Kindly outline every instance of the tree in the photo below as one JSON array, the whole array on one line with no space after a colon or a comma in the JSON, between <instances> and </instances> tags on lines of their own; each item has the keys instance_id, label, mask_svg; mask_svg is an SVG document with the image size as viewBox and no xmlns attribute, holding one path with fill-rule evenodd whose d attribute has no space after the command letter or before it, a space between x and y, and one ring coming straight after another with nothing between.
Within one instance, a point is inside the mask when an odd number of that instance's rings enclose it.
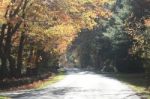
<instances>
[{"instance_id":1,"label":"tree","mask_svg":"<svg viewBox=\"0 0 150 99\"><path fill-rule=\"evenodd\" d=\"M1 70L2 76L8 75L8 71L7 64L10 69L10 73L13 75L15 71L14 72L15 68L15 64L13 56L11 55L12 47L12 39L14 34L15 36L15 34L22 25L23 21L25 17L25 11L28 1L28 0L15 1L13 0L9 2L12 3L8 5L5 15L5 20L6 18L7 23L3 23L1 31L1 47L0 45L1 51L0 50L1 54L1 58L0 56L2 64L1 65Z\"/></svg>"},{"instance_id":2,"label":"tree","mask_svg":"<svg viewBox=\"0 0 150 99\"><path fill-rule=\"evenodd\" d=\"M134 2L134 3L139 6L135 6L133 5L134 10L132 15L133 16L129 17L127 24L127 30L130 36L133 41L133 45L130 50L130 53L133 55L135 55L141 58L143 64L146 71L147 72L149 72L149 65L148 67L149 63L149 32L148 34L149 30L149 12L145 11L149 8L149 1L145 0L143 1L138 1ZM137 11L138 8L138 13Z\"/></svg>"},{"instance_id":3,"label":"tree","mask_svg":"<svg viewBox=\"0 0 150 99\"><path fill-rule=\"evenodd\" d=\"M8 2L4 8L6 12L1 14L4 15L1 29L0 42L0 58L2 63L1 66L1 73L3 77L9 74L12 76L20 76L28 72L28 68L33 69L41 68L46 70L48 65L54 66L52 65L58 65L59 56L65 53L68 46L72 41L79 31L83 28L87 28L92 29L95 24L96 26L95 18L98 16L109 16L108 11L101 9L100 5L104 4L104 2L99 2L91 0L87 1L83 0L70 0L72 1L64 0L50 0L52 1L47 0L43 1L39 0L8 0L9 4Z\"/></svg>"}]
</instances>

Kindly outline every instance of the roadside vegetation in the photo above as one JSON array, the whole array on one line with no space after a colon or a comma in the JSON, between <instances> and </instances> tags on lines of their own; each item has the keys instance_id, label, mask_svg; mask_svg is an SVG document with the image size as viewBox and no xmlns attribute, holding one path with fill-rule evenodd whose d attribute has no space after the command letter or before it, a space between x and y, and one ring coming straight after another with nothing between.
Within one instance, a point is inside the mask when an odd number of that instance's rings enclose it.
<instances>
[{"instance_id":1,"label":"roadside vegetation","mask_svg":"<svg viewBox=\"0 0 150 99\"><path fill-rule=\"evenodd\" d=\"M57 82L58 81L62 80L64 77L65 76L64 73L58 73L60 74L47 75L44 77L37 77L31 78L33 77L20 79L13 80L9 80L2 83L1 84L1 88L0 92L8 91L19 90L32 89L36 89L34 90L39 89L41 89L47 87L47 86Z\"/></svg>"},{"instance_id":2,"label":"roadside vegetation","mask_svg":"<svg viewBox=\"0 0 150 99\"><path fill-rule=\"evenodd\" d=\"M1 96L0 95L0 99L9 99L9 98Z\"/></svg>"},{"instance_id":3,"label":"roadside vegetation","mask_svg":"<svg viewBox=\"0 0 150 99\"><path fill-rule=\"evenodd\" d=\"M144 98L145 96L146 99L150 99L150 87L148 87L148 86L150 82L147 78L150 74L147 75L143 74L105 74L103 75L109 77L120 80L121 81L126 84L136 92L136 96L137 95Z\"/></svg>"}]
</instances>

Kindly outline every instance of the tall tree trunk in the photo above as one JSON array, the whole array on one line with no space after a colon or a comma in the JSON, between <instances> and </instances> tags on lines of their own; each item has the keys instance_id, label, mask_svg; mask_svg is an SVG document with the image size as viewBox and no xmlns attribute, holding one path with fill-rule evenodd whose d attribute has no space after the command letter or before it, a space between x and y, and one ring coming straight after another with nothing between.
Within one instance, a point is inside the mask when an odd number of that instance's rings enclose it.
<instances>
[{"instance_id":1,"label":"tall tree trunk","mask_svg":"<svg viewBox=\"0 0 150 99\"><path fill-rule=\"evenodd\" d=\"M15 58L14 58L11 56L10 55L8 59L9 63L10 75L11 78L12 76L15 77L16 75L16 62Z\"/></svg>"},{"instance_id":2,"label":"tall tree trunk","mask_svg":"<svg viewBox=\"0 0 150 99\"><path fill-rule=\"evenodd\" d=\"M22 61L23 54L24 44L25 36L25 32L22 32L21 35L19 46L18 52L17 63L17 68L18 76L21 76L22 72L22 66L23 64L22 63L23 59Z\"/></svg>"},{"instance_id":3,"label":"tall tree trunk","mask_svg":"<svg viewBox=\"0 0 150 99\"><path fill-rule=\"evenodd\" d=\"M3 24L1 29L0 40L0 58L2 63L1 64L0 72L1 74L0 73L1 77L4 77L7 71L6 62L6 60L4 52L3 39L4 41L5 30L7 26L6 24Z\"/></svg>"},{"instance_id":4,"label":"tall tree trunk","mask_svg":"<svg viewBox=\"0 0 150 99\"><path fill-rule=\"evenodd\" d=\"M29 65L31 63L33 54L33 47L32 46L34 45L30 44L29 56L28 61Z\"/></svg>"},{"instance_id":5,"label":"tall tree trunk","mask_svg":"<svg viewBox=\"0 0 150 99\"><path fill-rule=\"evenodd\" d=\"M3 78L7 76L8 74L7 61L7 59L5 55L1 58L1 64L2 62L1 69L1 77Z\"/></svg>"},{"instance_id":6,"label":"tall tree trunk","mask_svg":"<svg viewBox=\"0 0 150 99\"><path fill-rule=\"evenodd\" d=\"M7 77L8 75L8 68L7 64L8 60L7 62L9 55L10 57L11 47L11 40L12 36L11 33L12 27L8 26L7 33L7 38L6 36L5 42L6 42L2 52L1 60L2 62L1 70L2 76L3 76Z\"/></svg>"},{"instance_id":7,"label":"tall tree trunk","mask_svg":"<svg viewBox=\"0 0 150 99\"><path fill-rule=\"evenodd\" d=\"M8 27L6 40L5 43L6 41L5 48L6 61L8 65L8 66L7 69L8 67L11 72L10 68L11 69L13 69L9 67L13 67L11 66L13 65L10 60L12 59L10 59L11 55L12 43L12 35L13 37L12 31L13 29L11 25L8 26ZM9 70L8 72L7 76L9 74ZM11 74L10 76L12 76ZM9 63L10 64L8 64L8 63Z\"/></svg>"},{"instance_id":8,"label":"tall tree trunk","mask_svg":"<svg viewBox=\"0 0 150 99\"><path fill-rule=\"evenodd\" d=\"M1 29L0 40L0 50L2 49L3 39L4 41L5 30L7 26L6 24L3 24Z\"/></svg>"},{"instance_id":9,"label":"tall tree trunk","mask_svg":"<svg viewBox=\"0 0 150 99\"><path fill-rule=\"evenodd\" d=\"M37 50L35 56L36 54L35 65L37 69L39 66L39 59L41 52L40 50Z\"/></svg>"}]
</instances>

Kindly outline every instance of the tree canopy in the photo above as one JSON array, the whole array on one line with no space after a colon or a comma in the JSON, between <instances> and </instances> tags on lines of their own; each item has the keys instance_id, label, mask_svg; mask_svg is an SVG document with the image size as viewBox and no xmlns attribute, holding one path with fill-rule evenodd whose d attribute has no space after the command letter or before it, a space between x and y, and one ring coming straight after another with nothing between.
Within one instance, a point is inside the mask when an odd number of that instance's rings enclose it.
<instances>
[{"instance_id":1,"label":"tree canopy","mask_svg":"<svg viewBox=\"0 0 150 99\"><path fill-rule=\"evenodd\" d=\"M10 76L17 77L26 74L31 74L28 72L34 71L35 75L42 73L52 71L57 71L59 65L63 65L63 66L71 64L74 66L78 66L83 68L90 67L100 70L115 68L121 72L143 72L148 66L150 57L149 50L149 12L146 10L149 10L149 1L145 0L144 1L124 0L125 1L117 0L6 0L1 3L0 8L0 29L1 27L0 36L0 63L1 77ZM137 11L137 9L142 9L141 11ZM134 6L135 3L138 6Z\"/></svg>"}]
</instances>

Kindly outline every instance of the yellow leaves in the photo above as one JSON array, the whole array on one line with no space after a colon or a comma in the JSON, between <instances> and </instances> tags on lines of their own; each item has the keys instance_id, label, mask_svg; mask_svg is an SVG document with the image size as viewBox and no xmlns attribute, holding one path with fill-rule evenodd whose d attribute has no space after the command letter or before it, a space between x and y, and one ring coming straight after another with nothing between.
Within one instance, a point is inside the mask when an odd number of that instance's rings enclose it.
<instances>
[{"instance_id":1,"label":"yellow leaves","mask_svg":"<svg viewBox=\"0 0 150 99\"><path fill-rule=\"evenodd\" d=\"M64 35L75 32L74 26L70 24L60 24L62 25L58 25L51 28L46 31L46 33L56 35Z\"/></svg>"},{"instance_id":2,"label":"yellow leaves","mask_svg":"<svg viewBox=\"0 0 150 99\"><path fill-rule=\"evenodd\" d=\"M49 36L50 37L54 37L51 39L51 43L54 43L50 45L53 45L54 44L56 49L55 50L60 53L62 53L66 51L68 44L70 44L72 41L75 35L76 31L75 27L73 26L75 25L67 24L60 24L62 25L58 25L48 29L48 30L45 31L45 35Z\"/></svg>"},{"instance_id":3,"label":"yellow leaves","mask_svg":"<svg viewBox=\"0 0 150 99\"><path fill-rule=\"evenodd\" d=\"M92 11L88 11L86 12L82 15L86 18L96 18L96 13Z\"/></svg>"},{"instance_id":4,"label":"yellow leaves","mask_svg":"<svg viewBox=\"0 0 150 99\"><path fill-rule=\"evenodd\" d=\"M102 5L106 3L111 4L115 3L116 0L92 0L95 2Z\"/></svg>"},{"instance_id":5,"label":"yellow leaves","mask_svg":"<svg viewBox=\"0 0 150 99\"><path fill-rule=\"evenodd\" d=\"M91 11L86 11L88 12L83 13L82 18L83 21L84 19L84 25L85 27L82 28L87 28L92 29L96 24L97 23L93 20L96 18L96 13L95 13Z\"/></svg>"},{"instance_id":6,"label":"yellow leaves","mask_svg":"<svg viewBox=\"0 0 150 99\"><path fill-rule=\"evenodd\" d=\"M6 12L7 7L10 2L10 0L4 0L0 1L0 24L3 23L7 22L6 21L4 17L4 16Z\"/></svg>"},{"instance_id":7,"label":"yellow leaves","mask_svg":"<svg viewBox=\"0 0 150 99\"><path fill-rule=\"evenodd\" d=\"M63 13L66 13L69 17L70 15L70 19L68 20L74 20L72 21L79 25L81 29L82 28L87 28L92 29L96 24L97 23L93 20L97 17L102 17L109 18L111 16L111 12L101 7L100 5L104 5L106 3L110 4L111 3L115 1L116 0L59 0L58 2L57 0L58 6L59 4L60 9L64 11ZM61 22L62 19L59 18Z\"/></svg>"},{"instance_id":8,"label":"yellow leaves","mask_svg":"<svg viewBox=\"0 0 150 99\"><path fill-rule=\"evenodd\" d=\"M101 17L108 18L110 18L112 16L112 12L108 10L104 9L105 10L97 10L97 15Z\"/></svg>"},{"instance_id":9,"label":"yellow leaves","mask_svg":"<svg viewBox=\"0 0 150 99\"><path fill-rule=\"evenodd\" d=\"M41 44L44 40L45 41L46 34L45 36L44 31L45 31L44 28L37 26L33 26L31 27L30 28L30 33L28 35L32 38L34 38L34 41L37 42L41 42Z\"/></svg>"},{"instance_id":10,"label":"yellow leaves","mask_svg":"<svg viewBox=\"0 0 150 99\"><path fill-rule=\"evenodd\" d=\"M43 46L45 51L51 50L51 48L55 48L56 51L60 53L62 53L67 49L67 45L72 42L73 39L75 35L76 31L75 27L73 26L75 25L67 24L60 24L62 25L57 25L53 27L46 29L38 26L34 26L31 28L29 28L33 31L30 31L29 35L37 41L35 42L39 42L43 44L42 46ZM46 47L45 45L46 43Z\"/></svg>"},{"instance_id":11,"label":"yellow leaves","mask_svg":"<svg viewBox=\"0 0 150 99\"><path fill-rule=\"evenodd\" d=\"M111 2L115 0L48 0L44 1L40 0L32 0L32 5L27 8L26 11L26 13L27 25L28 23L30 32L27 34L37 42L39 42L45 46L47 51L50 47L58 48L59 50L61 49L64 51L67 47L72 41L74 37L81 29L86 28L91 29L96 25L95 18L97 18L99 16L107 17L112 14L111 13L105 9L103 9L101 5ZM46 46L44 45L45 41L47 43ZM14 5L14 9L16 9L15 7ZM19 3L15 4L18 5Z\"/></svg>"},{"instance_id":12,"label":"yellow leaves","mask_svg":"<svg viewBox=\"0 0 150 99\"><path fill-rule=\"evenodd\" d=\"M112 0L57 0L52 2L55 2L55 7L56 5L57 9L49 9L49 17L50 15L49 19L52 25L52 27L50 27L44 31L42 31L42 35L46 35L46 36L51 38L50 40L50 44L51 46L55 44L56 50L61 53L62 53L66 50L67 46L71 43L75 36L81 29L85 28L92 29L96 24L95 20L94 19L98 17L103 17L107 18L112 15L111 14L108 10L102 8L100 5L102 5L106 2L109 3L111 3L107 1L114 1ZM36 30L38 30L37 28Z\"/></svg>"}]
</instances>

